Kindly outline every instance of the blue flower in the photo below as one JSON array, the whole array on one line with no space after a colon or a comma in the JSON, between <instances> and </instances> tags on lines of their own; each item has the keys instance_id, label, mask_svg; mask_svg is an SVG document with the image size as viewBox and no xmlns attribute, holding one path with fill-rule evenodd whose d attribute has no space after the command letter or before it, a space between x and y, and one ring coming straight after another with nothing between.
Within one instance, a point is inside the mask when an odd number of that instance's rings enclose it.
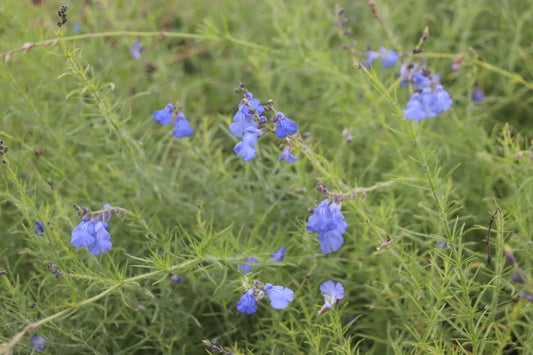
<instances>
[{"instance_id":1,"label":"blue flower","mask_svg":"<svg viewBox=\"0 0 533 355\"><path fill-rule=\"evenodd\" d=\"M257 124L253 121L254 115L260 116L264 111L264 106L260 105L260 101L258 99L254 98L252 92L247 92L236 114L234 115L233 122L229 127L231 133L237 137L241 137L245 134L245 130L249 127L257 128ZM251 107L247 106L251 104Z\"/></svg>"},{"instance_id":2,"label":"blue flower","mask_svg":"<svg viewBox=\"0 0 533 355\"><path fill-rule=\"evenodd\" d=\"M184 277L179 275L174 274L170 276L169 281L170 282L180 283L184 281Z\"/></svg>"},{"instance_id":3,"label":"blue flower","mask_svg":"<svg viewBox=\"0 0 533 355\"><path fill-rule=\"evenodd\" d=\"M352 315L347 318L347 322L346 323L351 325L354 326L358 325L357 318L355 315Z\"/></svg>"},{"instance_id":4,"label":"blue flower","mask_svg":"<svg viewBox=\"0 0 533 355\"><path fill-rule=\"evenodd\" d=\"M288 135L293 135L297 130L297 124L288 118L284 116L282 112L278 112L277 115L277 122L275 130L275 134L280 138L284 138Z\"/></svg>"},{"instance_id":5,"label":"blue flower","mask_svg":"<svg viewBox=\"0 0 533 355\"><path fill-rule=\"evenodd\" d=\"M422 89L422 94L420 95L419 102L421 103L423 114L424 112L425 118L434 118L438 113L436 109L434 98L431 88L427 87Z\"/></svg>"},{"instance_id":6,"label":"blue flower","mask_svg":"<svg viewBox=\"0 0 533 355\"><path fill-rule=\"evenodd\" d=\"M291 289L280 286L274 286L268 282L263 289L267 294L271 302L271 306L275 309L283 309L287 307L289 303L294 299L294 293Z\"/></svg>"},{"instance_id":7,"label":"blue flower","mask_svg":"<svg viewBox=\"0 0 533 355\"><path fill-rule=\"evenodd\" d=\"M421 95L417 92L416 92L411 95L411 96L409 100L406 105L407 107L406 109L402 110L407 119L412 120L421 121L425 116L422 105L419 99Z\"/></svg>"},{"instance_id":8,"label":"blue flower","mask_svg":"<svg viewBox=\"0 0 533 355\"><path fill-rule=\"evenodd\" d=\"M239 302L237 303L237 307L238 311L244 314L245 313L249 315L255 313L257 310L256 302L253 289L249 289L246 294L245 294L241 297Z\"/></svg>"},{"instance_id":9,"label":"blue flower","mask_svg":"<svg viewBox=\"0 0 533 355\"><path fill-rule=\"evenodd\" d=\"M168 103L165 108L153 112L153 117L155 121L160 123L162 125L166 125L171 123L174 109L174 107L172 104Z\"/></svg>"},{"instance_id":10,"label":"blue flower","mask_svg":"<svg viewBox=\"0 0 533 355\"><path fill-rule=\"evenodd\" d=\"M279 262L284 260L285 250L286 252L286 246L282 246L278 251L275 251L273 252L271 260L274 262Z\"/></svg>"},{"instance_id":11,"label":"blue flower","mask_svg":"<svg viewBox=\"0 0 533 355\"><path fill-rule=\"evenodd\" d=\"M449 94L443 89L442 85L437 85L435 90L433 94L433 103L437 114L439 114L447 110L452 106L453 100L451 99Z\"/></svg>"},{"instance_id":12,"label":"blue flower","mask_svg":"<svg viewBox=\"0 0 533 355\"><path fill-rule=\"evenodd\" d=\"M476 87L473 92L472 95L472 101L476 103L480 103L484 101L485 96L483 91L480 89Z\"/></svg>"},{"instance_id":13,"label":"blue flower","mask_svg":"<svg viewBox=\"0 0 533 355\"><path fill-rule=\"evenodd\" d=\"M445 249L449 248L448 244L443 240L442 239L439 243L439 248L441 249Z\"/></svg>"},{"instance_id":14,"label":"blue flower","mask_svg":"<svg viewBox=\"0 0 533 355\"><path fill-rule=\"evenodd\" d=\"M42 337L41 336L36 334L36 335L33 336L30 341L30 346L37 350L41 351L44 350L44 349L47 344L46 340Z\"/></svg>"},{"instance_id":15,"label":"blue flower","mask_svg":"<svg viewBox=\"0 0 533 355\"><path fill-rule=\"evenodd\" d=\"M73 29L75 33L80 33L81 31L81 25L80 23L76 23L73 25Z\"/></svg>"},{"instance_id":16,"label":"blue flower","mask_svg":"<svg viewBox=\"0 0 533 355\"><path fill-rule=\"evenodd\" d=\"M520 297L530 302L533 302L533 293L531 292L526 292L522 291L521 293L520 291Z\"/></svg>"},{"instance_id":17,"label":"blue flower","mask_svg":"<svg viewBox=\"0 0 533 355\"><path fill-rule=\"evenodd\" d=\"M194 129L191 127L189 122L185 117L183 113L179 112L177 115L176 121L174 123L174 127L177 128L173 131L173 135L177 138L189 137L190 136L194 133Z\"/></svg>"},{"instance_id":18,"label":"blue flower","mask_svg":"<svg viewBox=\"0 0 533 355\"><path fill-rule=\"evenodd\" d=\"M237 156L242 155L243 160L248 161L252 159L256 156L256 151L254 147L257 142L257 137L262 134L262 131L254 127L248 127L245 131L242 141L237 144L233 149L237 155Z\"/></svg>"},{"instance_id":19,"label":"blue flower","mask_svg":"<svg viewBox=\"0 0 533 355\"><path fill-rule=\"evenodd\" d=\"M337 304L340 299L344 298L344 290L342 285L339 281L335 284L333 281L329 280L325 282L320 286L320 290L324 296L325 307L330 309Z\"/></svg>"},{"instance_id":20,"label":"blue flower","mask_svg":"<svg viewBox=\"0 0 533 355\"><path fill-rule=\"evenodd\" d=\"M260 105L260 101L258 99L254 98L253 99L253 95L250 91L245 94L245 98L248 102L253 108L256 112L259 117L264 111L264 106ZM253 116L255 113L248 112L247 114L251 115L253 118Z\"/></svg>"},{"instance_id":21,"label":"blue flower","mask_svg":"<svg viewBox=\"0 0 533 355\"><path fill-rule=\"evenodd\" d=\"M389 67L393 65L397 62L399 57L397 52L394 50L388 50L384 47L380 47L379 49L381 54L381 59L383 63L383 68Z\"/></svg>"},{"instance_id":22,"label":"blue flower","mask_svg":"<svg viewBox=\"0 0 533 355\"><path fill-rule=\"evenodd\" d=\"M136 40L130 50L130 52L135 59L140 59L142 50L145 48L141 46L141 44L140 40Z\"/></svg>"},{"instance_id":23,"label":"blue flower","mask_svg":"<svg viewBox=\"0 0 533 355\"><path fill-rule=\"evenodd\" d=\"M372 51L368 51L364 53L364 56L367 57L367 60L365 64L365 68L368 69L374 60L378 59L380 56L380 54L376 52Z\"/></svg>"},{"instance_id":24,"label":"blue flower","mask_svg":"<svg viewBox=\"0 0 533 355\"><path fill-rule=\"evenodd\" d=\"M229 127L230 132L235 136L239 137L239 138L243 136L246 129L250 127L257 128L257 123L253 122L253 116L248 114L247 111L250 110L248 106L245 105L241 105L237 113L234 115L233 122Z\"/></svg>"},{"instance_id":25,"label":"blue flower","mask_svg":"<svg viewBox=\"0 0 533 355\"><path fill-rule=\"evenodd\" d=\"M38 236L44 236L44 229L42 224L38 221L35 222L36 228L35 230L34 228L34 234L36 234Z\"/></svg>"},{"instance_id":26,"label":"blue flower","mask_svg":"<svg viewBox=\"0 0 533 355\"><path fill-rule=\"evenodd\" d=\"M337 251L343 244L344 240L341 236L346 230L348 225L344 220L344 218L339 207L335 202L328 206L328 201L324 200L315 208L313 216L309 216L307 230L319 233L319 241L321 244L321 249L323 254L327 254L333 251Z\"/></svg>"},{"instance_id":27,"label":"blue flower","mask_svg":"<svg viewBox=\"0 0 533 355\"><path fill-rule=\"evenodd\" d=\"M280 161L285 160L290 163L294 163L298 160L298 156L295 156L290 153L291 146L287 146L282 152L280 156L279 162L282 162Z\"/></svg>"},{"instance_id":28,"label":"blue flower","mask_svg":"<svg viewBox=\"0 0 533 355\"><path fill-rule=\"evenodd\" d=\"M110 241L110 235L106 229L109 225L105 220L106 213L100 213L99 215L88 220L86 216L82 217L82 221L72 232L71 244L76 248L87 247L90 252L95 256L101 253L105 253L112 248L112 244ZM109 209L112 207L108 204L105 204L102 209ZM111 213L110 212L107 220L109 221L111 217Z\"/></svg>"},{"instance_id":29,"label":"blue flower","mask_svg":"<svg viewBox=\"0 0 533 355\"><path fill-rule=\"evenodd\" d=\"M510 279L514 282L522 284L525 284L528 279L526 275L521 269L517 268L510 277Z\"/></svg>"},{"instance_id":30,"label":"blue flower","mask_svg":"<svg viewBox=\"0 0 533 355\"><path fill-rule=\"evenodd\" d=\"M240 264L238 268L240 269L243 275L246 274L251 271L252 265L246 264ZM254 257L250 257L246 259L245 258L245 262L250 263L257 263L260 261L256 258Z\"/></svg>"}]
</instances>

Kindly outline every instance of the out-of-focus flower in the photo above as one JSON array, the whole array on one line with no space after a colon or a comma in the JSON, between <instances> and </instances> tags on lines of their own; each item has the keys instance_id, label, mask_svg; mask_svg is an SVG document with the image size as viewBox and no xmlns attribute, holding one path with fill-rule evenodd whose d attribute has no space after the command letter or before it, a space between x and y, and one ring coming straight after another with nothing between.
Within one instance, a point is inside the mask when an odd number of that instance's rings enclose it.
<instances>
[{"instance_id":1,"label":"out-of-focus flower","mask_svg":"<svg viewBox=\"0 0 533 355\"><path fill-rule=\"evenodd\" d=\"M480 89L476 87L477 88L474 88L472 95L472 101L475 103L480 103L484 101L485 97L484 92Z\"/></svg>"},{"instance_id":2,"label":"out-of-focus flower","mask_svg":"<svg viewBox=\"0 0 533 355\"><path fill-rule=\"evenodd\" d=\"M41 351L44 350L44 349L47 344L46 340L42 337L41 336L36 334L36 335L33 336L30 341L30 346L37 350Z\"/></svg>"},{"instance_id":3,"label":"out-of-focus flower","mask_svg":"<svg viewBox=\"0 0 533 355\"><path fill-rule=\"evenodd\" d=\"M282 246L279 250L273 252L271 260L274 262L280 262L284 260L285 250L286 252L286 246Z\"/></svg>"},{"instance_id":4,"label":"out-of-focus flower","mask_svg":"<svg viewBox=\"0 0 533 355\"><path fill-rule=\"evenodd\" d=\"M140 40L136 40L133 45L130 49L130 52L135 59L140 59L141 57L141 53L144 48L144 47L141 46L141 44Z\"/></svg>"},{"instance_id":5,"label":"out-of-focus flower","mask_svg":"<svg viewBox=\"0 0 533 355\"><path fill-rule=\"evenodd\" d=\"M521 293L520 291L520 297L530 302L533 302L533 292L522 291Z\"/></svg>"},{"instance_id":6,"label":"out-of-focus flower","mask_svg":"<svg viewBox=\"0 0 533 355\"><path fill-rule=\"evenodd\" d=\"M184 277L179 275L174 274L169 277L169 282L180 283L184 281Z\"/></svg>"},{"instance_id":7,"label":"out-of-focus flower","mask_svg":"<svg viewBox=\"0 0 533 355\"><path fill-rule=\"evenodd\" d=\"M294 163L298 161L298 156L295 156L290 153L291 146L286 146L282 152L280 156L279 162L282 162L280 161L285 160L290 163Z\"/></svg>"},{"instance_id":8,"label":"out-of-focus flower","mask_svg":"<svg viewBox=\"0 0 533 355\"><path fill-rule=\"evenodd\" d=\"M38 221L35 222L36 229L34 229L34 234L36 234L38 236L44 236L44 229L42 224Z\"/></svg>"},{"instance_id":9,"label":"out-of-focus flower","mask_svg":"<svg viewBox=\"0 0 533 355\"><path fill-rule=\"evenodd\" d=\"M246 274L251 271L252 265L249 264L252 263L259 263L259 261L257 258L253 257L250 257L246 259L245 260L246 263L240 264L238 268L242 273L243 275Z\"/></svg>"},{"instance_id":10,"label":"out-of-focus flower","mask_svg":"<svg viewBox=\"0 0 533 355\"><path fill-rule=\"evenodd\" d=\"M398 53L394 50L388 50L384 47L380 47L379 49L381 54L380 59L382 60L383 64L383 68L389 67L395 64L398 60Z\"/></svg>"}]
</instances>

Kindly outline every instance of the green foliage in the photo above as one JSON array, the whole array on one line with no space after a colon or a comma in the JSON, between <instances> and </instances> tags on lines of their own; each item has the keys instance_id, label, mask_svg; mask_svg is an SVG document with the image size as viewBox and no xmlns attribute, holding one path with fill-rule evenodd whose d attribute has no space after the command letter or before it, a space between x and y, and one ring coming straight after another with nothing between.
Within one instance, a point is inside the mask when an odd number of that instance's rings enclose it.
<instances>
[{"instance_id":1,"label":"green foliage","mask_svg":"<svg viewBox=\"0 0 533 355\"><path fill-rule=\"evenodd\" d=\"M533 19L528 2L474 1L407 1L376 4L378 22L366 1L341 3L353 33L343 38L333 26L335 3L328 1L197 1L191 2L100 0L69 2L68 23L59 30L55 24L58 3L5 0L0 4L0 54L0 137L9 148L0 167L0 269L0 352L28 353L30 337L39 333L48 343L42 353L83 354L205 353L204 340L217 339L225 351L236 354L439 353L507 354L533 352L532 304L518 296L533 286L513 283L508 276L518 267L533 278L533 215L532 108ZM396 49L406 61L428 25L430 35L420 54L454 99L453 108L431 120L411 123L401 114L412 88L399 87L398 68L357 68L367 43ZM300 160L295 164L279 163L279 140L268 134L259 138L257 158L246 163L231 150L238 140L227 131L241 98L231 90L242 82L264 103L269 98L309 136L293 143ZM324 198L314 188L322 180L332 193L348 197L341 207L348 225L341 250L323 256L316 234L305 230L309 211ZM126 217L110 221L111 251L95 256L70 244L71 230L81 221L72 204L98 209L106 203L126 209ZM256 313L246 316L235 309L246 282L257 280L291 288L296 297L286 310L273 310L263 298ZM196 133L178 141L168 127L156 124L150 114L169 103L179 103ZM318 287L327 279L342 283L347 294L338 306L317 316L324 299ZM250 256L260 259L249 274L242 276L235 266ZM485 91L486 101L476 105L470 98L476 85ZM134 60L129 49L138 38L144 47L140 60ZM283 245L288 246L284 262L274 263L269 257ZM506 264L504 244L513 249L518 265ZM33 234L35 220L44 223L44 237ZM354 56L339 47L356 39ZM450 70L451 61L465 55L458 72ZM181 284L167 281L172 273L185 277ZM50 262L61 270L61 278L50 271ZM376 252L390 235L395 242ZM358 317L356 327L345 322L351 315ZM487 261L487 233L493 260ZM81 23L81 34L74 33L74 23ZM450 247L440 250L441 240Z\"/></svg>"}]
</instances>

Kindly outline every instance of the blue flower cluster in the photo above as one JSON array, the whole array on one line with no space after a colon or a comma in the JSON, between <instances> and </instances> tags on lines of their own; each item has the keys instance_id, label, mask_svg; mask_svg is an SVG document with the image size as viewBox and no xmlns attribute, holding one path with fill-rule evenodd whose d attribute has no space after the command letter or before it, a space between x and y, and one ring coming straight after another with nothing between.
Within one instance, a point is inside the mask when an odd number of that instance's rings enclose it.
<instances>
[{"instance_id":1,"label":"blue flower cluster","mask_svg":"<svg viewBox=\"0 0 533 355\"><path fill-rule=\"evenodd\" d=\"M291 289L280 286L275 286L267 282L263 287L253 288L248 289L246 293L242 296L237 304L237 310L242 313L249 314L254 314L257 310L256 302L260 301L263 298L265 291L270 300L272 308L277 309L285 309L294 298L294 293Z\"/></svg>"},{"instance_id":2,"label":"blue flower cluster","mask_svg":"<svg viewBox=\"0 0 533 355\"><path fill-rule=\"evenodd\" d=\"M319 241L321 244L321 249L323 254L327 254L338 250L343 244L344 240L342 235L347 229L348 225L345 221L339 205L334 202L329 205L328 200L324 200L313 210L313 215L309 217L308 222L307 230L314 232L319 233Z\"/></svg>"},{"instance_id":3,"label":"blue flower cluster","mask_svg":"<svg viewBox=\"0 0 533 355\"><path fill-rule=\"evenodd\" d=\"M402 111L409 120L421 121L425 118L434 118L439 114L447 110L451 107L453 102L448 93L443 89L442 85L437 85L433 92L429 87L422 88L421 92L417 91L412 94L406 105L407 108Z\"/></svg>"},{"instance_id":4,"label":"blue flower cluster","mask_svg":"<svg viewBox=\"0 0 533 355\"><path fill-rule=\"evenodd\" d=\"M252 92L246 92L233 119L229 127L230 132L235 136L242 139L233 149L237 156L241 156L244 161L248 161L256 157L257 153L255 146L257 142L257 138L271 129L267 127L260 129L259 127L266 124L268 120L262 113L274 111L273 106L273 101L269 99L267 108L261 104L259 100L253 97ZM276 126L273 130L276 136L287 140L287 144L280 157L279 161L285 160L291 163L297 162L298 158L290 153L291 145L288 137L295 134L298 128L297 124L287 117L281 112L276 112L276 115L271 120L276 122ZM241 85L240 90L244 90L244 85Z\"/></svg>"},{"instance_id":5,"label":"blue flower cluster","mask_svg":"<svg viewBox=\"0 0 533 355\"><path fill-rule=\"evenodd\" d=\"M86 247L95 256L101 253L105 253L112 248L112 244L110 241L110 235L106 229L110 225L106 222L112 218L112 211L108 211L113 208L108 204L105 204L102 208L107 211L100 212L95 214L83 216L82 221L72 232L71 243L75 248Z\"/></svg>"},{"instance_id":6,"label":"blue flower cluster","mask_svg":"<svg viewBox=\"0 0 533 355\"><path fill-rule=\"evenodd\" d=\"M175 115L176 119L174 122L174 126L173 135L177 138L189 137L194 133L194 129L190 125L189 121L187 120L182 112L177 112ZM171 123L173 119L175 111L177 111L173 104L168 103L165 108L153 112L153 116L154 120L162 125L166 125Z\"/></svg>"},{"instance_id":7,"label":"blue flower cluster","mask_svg":"<svg viewBox=\"0 0 533 355\"><path fill-rule=\"evenodd\" d=\"M397 51L393 50L388 50L384 47L380 47L379 50L381 52L369 51L365 52L364 54L367 60L364 67L368 69L373 61L377 59L381 60L383 65L381 66L384 68L392 66L398 61L399 57Z\"/></svg>"},{"instance_id":8,"label":"blue flower cluster","mask_svg":"<svg viewBox=\"0 0 533 355\"><path fill-rule=\"evenodd\" d=\"M434 118L439 114L447 110L451 107L453 102L448 93L440 84L440 77L436 74L431 75L427 69L423 68L418 69L417 64L413 62L410 66L402 65L400 71L401 81L399 86L404 86L411 84L419 89L412 94L406 105L406 109L402 110L407 119L411 120L420 121L426 118ZM435 89L431 90L433 86Z\"/></svg>"}]
</instances>

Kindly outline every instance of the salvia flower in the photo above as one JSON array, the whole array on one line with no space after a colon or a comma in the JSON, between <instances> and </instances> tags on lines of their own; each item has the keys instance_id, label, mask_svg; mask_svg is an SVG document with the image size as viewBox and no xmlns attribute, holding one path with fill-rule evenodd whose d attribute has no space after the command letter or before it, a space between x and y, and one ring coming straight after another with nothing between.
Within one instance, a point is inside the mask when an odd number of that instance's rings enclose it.
<instances>
[{"instance_id":1,"label":"salvia flower","mask_svg":"<svg viewBox=\"0 0 533 355\"><path fill-rule=\"evenodd\" d=\"M290 163L294 163L298 161L298 156L295 156L290 153L291 146L286 146L282 152L280 156L279 162L285 160Z\"/></svg>"},{"instance_id":2,"label":"salvia flower","mask_svg":"<svg viewBox=\"0 0 533 355\"><path fill-rule=\"evenodd\" d=\"M294 293L291 289L280 286L274 286L268 282L263 288L269 297L271 302L271 306L275 309L283 309L287 307L289 303L293 301L294 297Z\"/></svg>"},{"instance_id":3,"label":"salvia flower","mask_svg":"<svg viewBox=\"0 0 533 355\"><path fill-rule=\"evenodd\" d=\"M184 281L184 277L179 275L174 274L169 277L169 282L180 283Z\"/></svg>"},{"instance_id":4,"label":"salvia flower","mask_svg":"<svg viewBox=\"0 0 533 355\"><path fill-rule=\"evenodd\" d=\"M130 52L135 59L140 59L141 57L141 53L144 48L144 47L141 46L141 44L140 40L136 40L130 50Z\"/></svg>"},{"instance_id":5,"label":"salvia flower","mask_svg":"<svg viewBox=\"0 0 533 355\"><path fill-rule=\"evenodd\" d=\"M105 253L112 248L112 244L110 241L110 235L106 229L109 225L107 223L111 218L112 213L100 213L98 216L91 219L87 218L88 216L83 216L82 221L72 232L71 244L76 248L85 247L95 256L101 253ZM108 204L105 204L102 209L109 209L112 207ZM109 215L106 222L105 215Z\"/></svg>"},{"instance_id":6,"label":"salvia flower","mask_svg":"<svg viewBox=\"0 0 533 355\"><path fill-rule=\"evenodd\" d=\"M329 280L320 285L320 291L323 293L324 297L325 306L330 309L335 305L339 303L337 302L343 298L344 298L344 288L340 282L335 283Z\"/></svg>"},{"instance_id":7,"label":"salvia flower","mask_svg":"<svg viewBox=\"0 0 533 355\"><path fill-rule=\"evenodd\" d=\"M286 246L282 246L279 250L273 252L272 255L271 260L274 262L280 262L284 260L285 253L286 249Z\"/></svg>"},{"instance_id":8,"label":"salvia flower","mask_svg":"<svg viewBox=\"0 0 533 355\"><path fill-rule=\"evenodd\" d=\"M257 128L257 123L253 121L254 115L260 116L264 111L264 106L260 105L260 101L253 97L252 93L247 92L237 112L233 118L233 123L229 125L230 132L234 135L238 137L242 137L245 133L246 129L250 127Z\"/></svg>"},{"instance_id":9,"label":"salvia flower","mask_svg":"<svg viewBox=\"0 0 533 355\"><path fill-rule=\"evenodd\" d=\"M399 57L397 52L394 50L388 50L384 47L380 47L379 49L381 54L380 57L383 63L383 68L389 67L393 65L397 62Z\"/></svg>"},{"instance_id":10,"label":"salvia flower","mask_svg":"<svg viewBox=\"0 0 533 355\"><path fill-rule=\"evenodd\" d=\"M533 302L533 292L522 291L521 293L520 291L520 297L530 302Z\"/></svg>"},{"instance_id":11,"label":"salvia flower","mask_svg":"<svg viewBox=\"0 0 533 355\"><path fill-rule=\"evenodd\" d=\"M421 93L417 92L413 93L406 105L406 109L402 110L407 119L419 121L426 118L434 118L439 114L447 110L451 107L453 102L448 93L443 88L441 85L437 85L433 93L430 87L424 87L421 91Z\"/></svg>"},{"instance_id":12,"label":"salvia flower","mask_svg":"<svg viewBox=\"0 0 533 355\"><path fill-rule=\"evenodd\" d=\"M189 137L190 136L194 133L194 129L191 127L189 122L185 117L183 113L179 112L178 113L176 119L174 123L175 130L173 130L173 135L177 138Z\"/></svg>"},{"instance_id":13,"label":"salvia flower","mask_svg":"<svg viewBox=\"0 0 533 355\"><path fill-rule=\"evenodd\" d=\"M257 309L256 301L253 289L249 289L240 299L240 300L237 304L237 310L242 313L251 314L256 313Z\"/></svg>"},{"instance_id":14,"label":"salvia flower","mask_svg":"<svg viewBox=\"0 0 533 355\"><path fill-rule=\"evenodd\" d=\"M37 334L33 336L30 341L30 346L37 350L42 351L43 351L45 347L47 344L46 340L42 337L39 335Z\"/></svg>"},{"instance_id":15,"label":"salvia flower","mask_svg":"<svg viewBox=\"0 0 533 355\"><path fill-rule=\"evenodd\" d=\"M253 257L248 257L250 258L245 259L245 262L248 264L240 264L238 268L242 273L243 275L246 274L251 271L252 265L249 264L252 263L259 263L259 261L257 258Z\"/></svg>"},{"instance_id":16,"label":"salvia flower","mask_svg":"<svg viewBox=\"0 0 533 355\"><path fill-rule=\"evenodd\" d=\"M243 136L246 129L250 127L257 128L257 123L253 121L253 116L251 116L246 113L249 109L246 105L241 105L237 113L234 115L233 122L229 127L230 132L235 136L239 137Z\"/></svg>"},{"instance_id":17,"label":"salvia flower","mask_svg":"<svg viewBox=\"0 0 533 355\"><path fill-rule=\"evenodd\" d=\"M351 325L354 326L358 325L357 318L355 315L352 315L348 317L346 323Z\"/></svg>"},{"instance_id":18,"label":"salvia flower","mask_svg":"<svg viewBox=\"0 0 533 355\"><path fill-rule=\"evenodd\" d=\"M277 120L276 128L275 129L275 134L280 138L284 138L288 135L293 135L297 130L297 124L288 118L284 116L283 112L278 112L276 116Z\"/></svg>"},{"instance_id":19,"label":"salvia flower","mask_svg":"<svg viewBox=\"0 0 533 355\"><path fill-rule=\"evenodd\" d=\"M420 96L419 92L414 92L411 96L409 100L406 105L406 109L402 110L407 119L411 120L420 121L425 118L425 113L424 113L422 105L419 99L421 97Z\"/></svg>"},{"instance_id":20,"label":"salvia flower","mask_svg":"<svg viewBox=\"0 0 533 355\"><path fill-rule=\"evenodd\" d=\"M510 279L514 282L522 284L525 284L527 280L527 276L526 275L521 269L517 268L510 277Z\"/></svg>"},{"instance_id":21,"label":"salvia flower","mask_svg":"<svg viewBox=\"0 0 533 355\"><path fill-rule=\"evenodd\" d=\"M333 251L337 251L343 244L344 240L341 235L347 230L348 225L345 221L339 205L334 202L329 205L327 200L323 200L315 209L313 215L309 217L308 222L307 230L319 233L319 241L321 244L321 249L323 254L327 254Z\"/></svg>"},{"instance_id":22,"label":"salvia flower","mask_svg":"<svg viewBox=\"0 0 533 355\"><path fill-rule=\"evenodd\" d=\"M443 89L442 85L437 85L434 92L433 93L433 103L435 111L439 114L447 110L451 107L453 102L448 93Z\"/></svg>"},{"instance_id":23,"label":"salvia flower","mask_svg":"<svg viewBox=\"0 0 533 355\"><path fill-rule=\"evenodd\" d=\"M256 156L256 151L254 147L257 142L257 137L263 133L262 131L252 126L247 128L246 129L242 138L242 141L237 144L233 149L237 156L242 156L244 161L248 161L252 159Z\"/></svg>"},{"instance_id":24,"label":"salvia flower","mask_svg":"<svg viewBox=\"0 0 533 355\"><path fill-rule=\"evenodd\" d=\"M485 97L484 92L480 89L476 87L473 91L472 96L472 101L475 103L480 103L484 101Z\"/></svg>"},{"instance_id":25,"label":"salvia flower","mask_svg":"<svg viewBox=\"0 0 533 355\"><path fill-rule=\"evenodd\" d=\"M365 64L365 68L368 69L374 60L378 59L380 57L380 53L373 51L368 51L364 53L364 56L368 58L367 59Z\"/></svg>"},{"instance_id":26,"label":"salvia flower","mask_svg":"<svg viewBox=\"0 0 533 355\"><path fill-rule=\"evenodd\" d=\"M162 125L166 125L171 123L172 122L173 112L175 108L172 104L168 103L165 108L153 112L153 117L155 121L160 123Z\"/></svg>"},{"instance_id":27,"label":"salvia flower","mask_svg":"<svg viewBox=\"0 0 533 355\"><path fill-rule=\"evenodd\" d=\"M34 234L36 234L38 236L44 236L44 229L42 224L38 221L35 222L36 229L34 229Z\"/></svg>"},{"instance_id":28,"label":"salvia flower","mask_svg":"<svg viewBox=\"0 0 533 355\"><path fill-rule=\"evenodd\" d=\"M504 248L506 260L509 264L514 265L516 262L512 248L507 245L505 245Z\"/></svg>"}]
</instances>

